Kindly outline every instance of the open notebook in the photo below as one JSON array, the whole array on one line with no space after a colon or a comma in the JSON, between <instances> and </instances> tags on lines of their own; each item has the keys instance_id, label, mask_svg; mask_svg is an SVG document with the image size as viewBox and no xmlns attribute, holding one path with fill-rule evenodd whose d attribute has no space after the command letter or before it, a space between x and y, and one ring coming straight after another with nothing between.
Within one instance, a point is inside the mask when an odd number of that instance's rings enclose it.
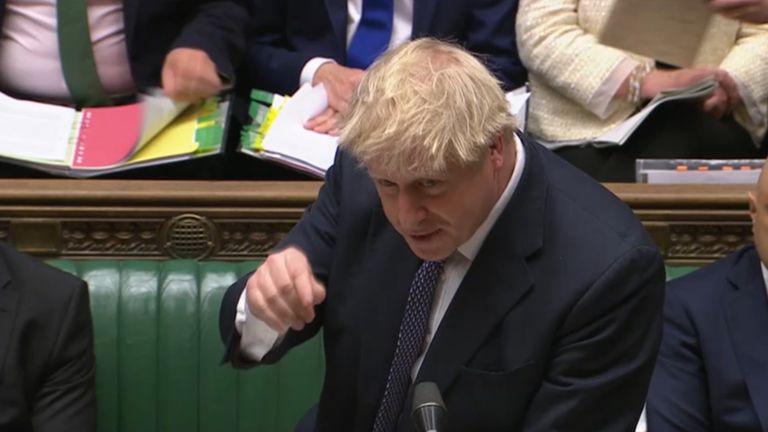
<instances>
[{"instance_id":1,"label":"open notebook","mask_svg":"<svg viewBox=\"0 0 768 432\"><path fill-rule=\"evenodd\" d=\"M0 127L4 131L0 143L0 157L5 161L65 176L86 177L218 153L222 150L229 102L217 97L192 105L174 102L163 96L142 95L136 103L112 107L86 108L79 111L72 108L16 99L0 93Z\"/></svg>"}]
</instances>

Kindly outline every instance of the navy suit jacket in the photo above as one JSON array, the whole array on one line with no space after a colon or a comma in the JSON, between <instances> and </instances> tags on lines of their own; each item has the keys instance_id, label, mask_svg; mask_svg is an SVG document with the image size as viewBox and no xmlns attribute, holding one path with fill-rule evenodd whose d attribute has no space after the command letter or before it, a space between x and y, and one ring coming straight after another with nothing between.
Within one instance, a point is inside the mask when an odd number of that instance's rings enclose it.
<instances>
[{"instance_id":1,"label":"navy suit jacket","mask_svg":"<svg viewBox=\"0 0 768 432\"><path fill-rule=\"evenodd\" d=\"M747 247L715 263L669 283L665 302L663 339L647 402L647 419L650 432L679 431L693 432L702 431L738 432L743 431L768 431L768 303L758 255L754 247Z\"/></svg>"},{"instance_id":2,"label":"navy suit jacket","mask_svg":"<svg viewBox=\"0 0 768 432\"><path fill-rule=\"evenodd\" d=\"M87 284L73 276L13 250L7 243L0 241L0 431L15 432L96 432L95 359L93 349L93 334Z\"/></svg>"},{"instance_id":3,"label":"navy suit jacket","mask_svg":"<svg viewBox=\"0 0 768 432\"><path fill-rule=\"evenodd\" d=\"M634 428L641 411L660 340L664 279L663 258L629 208L607 190L538 144L525 142L526 162L519 186L477 254L431 342L416 381L432 381L438 384L448 409L448 431L627 431ZM284 241L283 245L296 245L306 253L317 277L327 285L327 299L318 309L318 318L300 332L289 331L282 343L270 352L263 362L274 362L290 348L313 335L322 325L325 348L326 373L317 416L317 431L370 431L382 396L411 281L420 262L385 217L372 181L358 163L342 152L329 172L318 199ZM233 327L237 300L245 284L245 277L229 289L222 304L221 321L222 335L229 343L227 358L237 366L253 366L238 353L239 336ZM398 431L412 431L408 407L401 416Z\"/></svg>"},{"instance_id":4,"label":"navy suit jacket","mask_svg":"<svg viewBox=\"0 0 768 432\"><path fill-rule=\"evenodd\" d=\"M253 23L242 78L249 86L284 94L292 94L297 90L302 69L308 60L315 57L331 58L341 65L346 65L347 26L347 0L254 0ZM484 55L487 65L503 83L507 90L520 86L525 82L526 72L518 56L515 35L515 19L518 0L414 0L412 39L427 36L453 40L461 44L469 50Z\"/></svg>"},{"instance_id":5,"label":"navy suit jacket","mask_svg":"<svg viewBox=\"0 0 768 432\"><path fill-rule=\"evenodd\" d=\"M235 78L235 69L239 63L244 47L245 31L248 15L244 0L123 0L126 43L133 78L139 90L160 85L160 74L165 57L170 50L179 47L197 48L205 51L216 65L219 73L230 80ZM0 25L4 19L6 0L0 0Z\"/></svg>"}]
</instances>

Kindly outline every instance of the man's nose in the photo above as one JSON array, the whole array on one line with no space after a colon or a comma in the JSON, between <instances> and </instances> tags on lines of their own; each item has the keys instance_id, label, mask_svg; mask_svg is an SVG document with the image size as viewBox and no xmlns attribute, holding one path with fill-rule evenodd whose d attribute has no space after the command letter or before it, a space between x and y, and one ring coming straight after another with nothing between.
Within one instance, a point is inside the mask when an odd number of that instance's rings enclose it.
<instances>
[{"instance_id":1,"label":"man's nose","mask_svg":"<svg viewBox=\"0 0 768 432\"><path fill-rule=\"evenodd\" d=\"M427 213L422 200L414 194L403 192L398 195L398 209L400 222L403 226L413 228L417 227L425 218Z\"/></svg>"}]
</instances>

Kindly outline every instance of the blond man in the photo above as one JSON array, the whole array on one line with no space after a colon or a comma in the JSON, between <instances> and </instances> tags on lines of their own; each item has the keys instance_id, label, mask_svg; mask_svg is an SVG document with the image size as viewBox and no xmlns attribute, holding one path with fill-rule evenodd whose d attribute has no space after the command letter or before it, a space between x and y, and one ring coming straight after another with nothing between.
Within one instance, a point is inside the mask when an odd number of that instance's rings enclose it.
<instances>
[{"instance_id":1,"label":"blond man","mask_svg":"<svg viewBox=\"0 0 768 432\"><path fill-rule=\"evenodd\" d=\"M238 367L277 361L287 350L323 329L327 375L316 413L309 427L319 431L408 431L414 428L409 419L413 384L428 381L436 383L447 406L446 430L464 431L511 430L629 430L638 420L660 335L660 310L663 293L662 258L628 208L606 190L540 146L517 135L499 83L474 57L456 46L423 38L388 52L370 68L354 97L341 134L341 149L315 204L262 266L231 287L222 304L222 331L229 343L226 358Z\"/></svg>"}]
</instances>

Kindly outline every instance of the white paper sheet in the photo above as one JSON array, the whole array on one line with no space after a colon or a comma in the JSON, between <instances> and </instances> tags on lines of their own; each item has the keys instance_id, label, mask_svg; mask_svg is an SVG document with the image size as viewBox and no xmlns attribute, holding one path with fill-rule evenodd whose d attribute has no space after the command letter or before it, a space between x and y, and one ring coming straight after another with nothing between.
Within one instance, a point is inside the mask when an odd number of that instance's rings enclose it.
<instances>
[{"instance_id":1,"label":"white paper sheet","mask_svg":"<svg viewBox=\"0 0 768 432\"><path fill-rule=\"evenodd\" d=\"M30 160L66 161L68 154L77 116L77 112L72 108L15 99L0 93L0 129L3 133L0 137L0 155L21 159Z\"/></svg>"},{"instance_id":2,"label":"white paper sheet","mask_svg":"<svg viewBox=\"0 0 768 432\"><path fill-rule=\"evenodd\" d=\"M299 89L285 104L279 114L273 122L262 143L265 152L272 155L274 159L303 170L317 173L326 171L333 163L334 157L338 143L338 138L330 135L318 133L304 128L304 123L327 108L327 97L323 85L312 87L308 83Z\"/></svg>"}]
</instances>

